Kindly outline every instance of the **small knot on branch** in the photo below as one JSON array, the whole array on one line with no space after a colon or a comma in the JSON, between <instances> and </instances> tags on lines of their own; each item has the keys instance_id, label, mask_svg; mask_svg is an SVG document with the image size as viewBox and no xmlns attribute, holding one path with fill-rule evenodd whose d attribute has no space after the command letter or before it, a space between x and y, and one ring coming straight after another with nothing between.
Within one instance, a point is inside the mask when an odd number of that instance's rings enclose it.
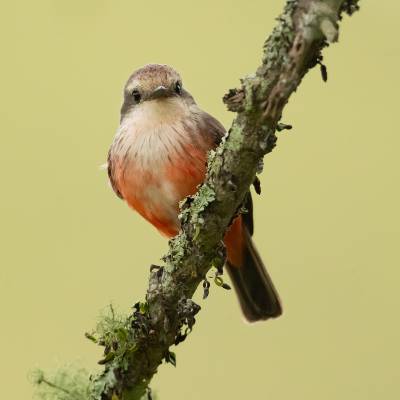
<instances>
[{"instance_id":1,"label":"small knot on branch","mask_svg":"<svg viewBox=\"0 0 400 400\"><path fill-rule=\"evenodd\" d=\"M254 189L257 195L261 195L261 184L260 179L256 176L254 179L253 183Z\"/></svg>"},{"instance_id":2,"label":"small knot on branch","mask_svg":"<svg viewBox=\"0 0 400 400\"><path fill-rule=\"evenodd\" d=\"M320 23L320 27L321 31L329 43L337 42L338 38L338 27L337 23L330 18L324 18Z\"/></svg>"},{"instance_id":3,"label":"small knot on branch","mask_svg":"<svg viewBox=\"0 0 400 400\"><path fill-rule=\"evenodd\" d=\"M340 14L339 19L342 19L342 12L346 12L350 17L352 14L360 9L360 5L359 7L358 2L360 0L345 0L342 4L340 10Z\"/></svg>"},{"instance_id":4,"label":"small knot on branch","mask_svg":"<svg viewBox=\"0 0 400 400\"><path fill-rule=\"evenodd\" d=\"M174 344L177 345L185 340L187 336L191 331L196 321L195 316L200 311L201 307L194 302L193 300L185 298L181 298L178 302L177 314L179 322L178 332L175 337Z\"/></svg>"},{"instance_id":5,"label":"small knot on branch","mask_svg":"<svg viewBox=\"0 0 400 400\"><path fill-rule=\"evenodd\" d=\"M224 103L226 104L229 111L236 112L243 111L243 103L245 96L243 89L230 89L228 93L224 95L223 100Z\"/></svg>"},{"instance_id":6,"label":"small knot on branch","mask_svg":"<svg viewBox=\"0 0 400 400\"><path fill-rule=\"evenodd\" d=\"M280 123L278 123L276 129L279 133L280 132L284 130L290 130L292 129L292 125L288 124Z\"/></svg>"},{"instance_id":7,"label":"small knot on branch","mask_svg":"<svg viewBox=\"0 0 400 400\"><path fill-rule=\"evenodd\" d=\"M190 330L191 330L195 322L195 315L200 311L201 307L192 300L186 298L182 298L178 303L178 316L182 324L184 324L188 326Z\"/></svg>"},{"instance_id":8,"label":"small knot on branch","mask_svg":"<svg viewBox=\"0 0 400 400\"><path fill-rule=\"evenodd\" d=\"M259 145L262 151L266 154L270 153L276 147L277 137L275 134L276 133L270 133L265 140L260 141Z\"/></svg>"}]
</instances>

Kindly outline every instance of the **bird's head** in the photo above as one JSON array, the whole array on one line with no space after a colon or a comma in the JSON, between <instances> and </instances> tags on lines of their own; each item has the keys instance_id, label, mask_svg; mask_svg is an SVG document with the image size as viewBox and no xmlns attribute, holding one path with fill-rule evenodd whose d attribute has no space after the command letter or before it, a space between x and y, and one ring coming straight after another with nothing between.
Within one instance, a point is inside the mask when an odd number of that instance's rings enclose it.
<instances>
[{"instance_id":1,"label":"bird's head","mask_svg":"<svg viewBox=\"0 0 400 400\"><path fill-rule=\"evenodd\" d=\"M189 93L183 89L182 80L178 72L168 65L156 64L148 64L134 72L129 78L124 88L124 102L121 109L121 119L134 108L147 102L154 101L159 102L165 100L177 99L181 98L183 102L192 99Z\"/></svg>"}]
</instances>

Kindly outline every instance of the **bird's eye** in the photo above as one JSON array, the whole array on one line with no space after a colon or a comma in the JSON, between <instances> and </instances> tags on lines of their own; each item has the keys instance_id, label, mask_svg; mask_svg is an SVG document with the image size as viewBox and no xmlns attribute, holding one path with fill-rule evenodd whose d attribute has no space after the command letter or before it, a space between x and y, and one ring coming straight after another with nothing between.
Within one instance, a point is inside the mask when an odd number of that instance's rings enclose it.
<instances>
[{"instance_id":1,"label":"bird's eye","mask_svg":"<svg viewBox=\"0 0 400 400\"><path fill-rule=\"evenodd\" d=\"M175 85L175 92L179 95L181 94L182 90L182 86L180 82L178 80Z\"/></svg>"},{"instance_id":2,"label":"bird's eye","mask_svg":"<svg viewBox=\"0 0 400 400\"><path fill-rule=\"evenodd\" d=\"M131 96L137 104L138 103L139 103L141 99L141 95L138 90L134 90L131 92Z\"/></svg>"}]
</instances>

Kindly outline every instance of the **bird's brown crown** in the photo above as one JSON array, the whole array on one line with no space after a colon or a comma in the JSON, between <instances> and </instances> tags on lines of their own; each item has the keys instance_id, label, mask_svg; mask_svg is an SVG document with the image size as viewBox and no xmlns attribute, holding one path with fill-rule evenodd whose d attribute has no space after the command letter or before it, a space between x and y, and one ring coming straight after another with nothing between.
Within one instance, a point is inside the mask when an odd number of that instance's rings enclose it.
<instances>
[{"instance_id":1,"label":"bird's brown crown","mask_svg":"<svg viewBox=\"0 0 400 400\"><path fill-rule=\"evenodd\" d=\"M177 83L181 84L181 78L177 71L175 71L171 66L160 64L148 64L137 70L130 76L125 86L125 93L130 94L135 90L139 91L143 97L150 93L154 92L158 87L162 86L169 90L173 91L175 88Z\"/></svg>"}]
</instances>

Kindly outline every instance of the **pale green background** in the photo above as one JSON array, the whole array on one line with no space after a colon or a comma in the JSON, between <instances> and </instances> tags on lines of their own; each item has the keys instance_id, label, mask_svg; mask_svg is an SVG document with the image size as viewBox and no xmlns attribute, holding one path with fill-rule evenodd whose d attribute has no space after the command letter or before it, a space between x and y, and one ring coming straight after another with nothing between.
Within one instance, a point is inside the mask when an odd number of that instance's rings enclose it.
<instances>
[{"instance_id":1,"label":"pale green background","mask_svg":"<svg viewBox=\"0 0 400 400\"><path fill-rule=\"evenodd\" d=\"M118 123L122 86L132 70L150 61L175 65L199 103L228 126L232 118L220 100L226 90L237 85L239 77L254 71L259 62L263 40L271 30L284 1L74 1L35 1L3 2L1 14L1 254L0 291L1 323L1 399L30 400L32 389L26 377L30 368L37 366L51 369L61 363L78 359L92 369L100 357L100 349L83 338L83 332L92 328L99 310L111 301L125 310L144 295L150 265L166 252L166 240L116 198L108 186L105 172L100 170ZM285 111L283 121L295 125L290 133L281 133L277 149L267 157L262 177L263 195L255 200L256 241L280 291L286 313L281 319L251 326L243 322L234 295L213 286L208 301L200 301L203 309L190 339L177 349L177 368L162 365L153 385L162 399L262 399L353 400L400 399L399 299L399 127L399 1L362 1L362 11L342 24L341 42L324 53L329 75L328 84L323 83L317 68L308 75Z\"/></svg>"}]
</instances>

